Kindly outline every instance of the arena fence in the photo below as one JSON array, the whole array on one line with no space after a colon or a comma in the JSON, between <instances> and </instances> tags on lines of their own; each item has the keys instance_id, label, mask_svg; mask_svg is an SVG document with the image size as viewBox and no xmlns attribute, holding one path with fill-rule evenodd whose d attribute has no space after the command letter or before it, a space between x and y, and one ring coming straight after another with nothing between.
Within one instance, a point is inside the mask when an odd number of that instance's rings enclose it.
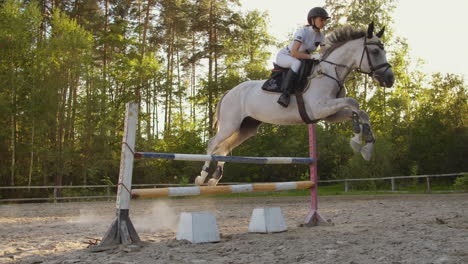
<instances>
[{"instance_id":1,"label":"arena fence","mask_svg":"<svg viewBox=\"0 0 468 264\"><path fill-rule=\"evenodd\" d=\"M115 195L118 185L65 185L61 186L0 186L0 190L23 190L26 196L31 190L45 190L41 191L42 197L9 198L0 199L0 203L30 202L45 201L51 201L55 203L61 201L83 200L104 199L110 200L115 199ZM436 193L440 192L444 193L453 192L453 190L441 189L434 191L433 178L445 178L449 177L453 179L468 174L467 172L459 172L461 173L438 174L422 175L400 176L373 178L358 178L348 179L326 180L319 180L318 185L325 183L329 183L333 184L344 183L343 191L346 192L352 193L353 189L349 187L353 182L378 181L391 181L391 188L381 190L381 192L393 192L397 193L402 192L409 192L407 191L403 191L396 186L400 180L411 179L425 179L425 193ZM59 196L60 191L66 189L79 189L83 190L88 189L102 190L95 193L102 193L103 194L75 196ZM132 184L132 187L143 188L158 188L181 187L188 187L193 185L181 184L165 184L156 183L152 184ZM219 183L219 185L227 185L248 184L241 182L227 182L223 183ZM8 197L8 195L3 196Z\"/></svg>"}]
</instances>

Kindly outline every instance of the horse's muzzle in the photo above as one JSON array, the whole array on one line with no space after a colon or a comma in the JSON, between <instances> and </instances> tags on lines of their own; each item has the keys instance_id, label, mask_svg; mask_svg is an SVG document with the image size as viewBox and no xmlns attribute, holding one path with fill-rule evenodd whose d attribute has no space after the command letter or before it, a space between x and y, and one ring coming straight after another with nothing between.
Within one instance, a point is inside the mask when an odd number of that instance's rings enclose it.
<instances>
[{"instance_id":1,"label":"horse's muzzle","mask_svg":"<svg viewBox=\"0 0 468 264\"><path fill-rule=\"evenodd\" d=\"M381 86L389 88L393 86L395 80L393 72L390 67L381 72L377 72L375 73L375 77Z\"/></svg>"}]
</instances>

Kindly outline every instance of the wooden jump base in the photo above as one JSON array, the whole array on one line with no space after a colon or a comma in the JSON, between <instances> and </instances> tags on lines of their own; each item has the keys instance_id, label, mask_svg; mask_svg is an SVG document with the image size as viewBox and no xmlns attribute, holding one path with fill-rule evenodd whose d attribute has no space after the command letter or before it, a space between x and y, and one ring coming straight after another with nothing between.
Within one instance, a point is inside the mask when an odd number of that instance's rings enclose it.
<instances>
[{"instance_id":1,"label":"wooden jump base","mask_svg":"<svg viewBox=\"0 0 468 264\"><path fill-rule=\"evenodd\" d=\"M265 183L251 184L230 185L220 186L206 186L184 187L178 187L143 189L136 189L132 190L132 198L152 198L161 197L184 196L190 196L210 194L217 194L240 193L258 192L279 191L299 189L309 189L313 187L314 183L310 181L300 181L296 182Z\"/></svg>"},{"instance_id":2,"label":"wooden jump base","mask_svg":"<svg viewBox=\"0 0 468 264\"><path fill-rule=\"evenodd\" d=\"M318 211L317 198L317 189L315 184L318 180L316 167L315 130L314 125L309 125L309 158L283 157L246 157L218 156L187 154L155 153L134 151L136 136L136 131L139 105L136 103L128 103L126 106L126 114L124 128L118 186L116 202L116 217L103 238L100 244L94 247L98 251L109 246L113 246L119 244L131 244L141 241L129 217L129 204L132 196L140 198L151 197L161 197L187 195L230 193L265 191L273 191L297 189L310 189L311 195L311 208L304 221L305 226L314 226L321 222L326 222L320 215ZM310 166L310 181L295 182L235 185L231 186L183 187L152 189L149 190L143 189L132 190L132 175L134 158L152 158L178 160L201 161L213 161L246 163L269 164L306 164Z\"/></svg>"}]
</instances>

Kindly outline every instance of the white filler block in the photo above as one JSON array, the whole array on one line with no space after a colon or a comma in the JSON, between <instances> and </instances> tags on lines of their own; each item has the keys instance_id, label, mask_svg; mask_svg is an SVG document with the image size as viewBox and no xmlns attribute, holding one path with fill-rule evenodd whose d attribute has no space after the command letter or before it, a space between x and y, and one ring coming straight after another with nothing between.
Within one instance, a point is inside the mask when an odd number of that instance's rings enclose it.
<instances>
[{"instance_id":1,"label":"white filler block","mask_svg":"<svg viewBox=\"0 0 468 264\"><path fill-rule=\"evenodd\" d=\"M282 213L281 208L277 207L271 208L256 208L253 210L249 226L249 232L254 233L267 233L282 232L288 230L284 220Z\"/></svg>"},{"instance_id":2,"label":"white filler block","mask_svg":"<svg viewBox=\"0 0 468 264\"><path fill-rule=\"evenodd\" d=\"M220 236L217 225L215 216L210 212L183 212L181 214L176 235L176 240L187 240L193 243L220 242Z\"/></svg>"}]
</instances>

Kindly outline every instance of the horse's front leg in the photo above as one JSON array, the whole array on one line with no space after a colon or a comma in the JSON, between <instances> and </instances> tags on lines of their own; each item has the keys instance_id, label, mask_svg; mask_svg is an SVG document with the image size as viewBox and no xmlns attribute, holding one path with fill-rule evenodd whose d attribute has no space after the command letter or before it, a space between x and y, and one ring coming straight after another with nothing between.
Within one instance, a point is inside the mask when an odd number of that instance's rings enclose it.
<instances>
[{"instance_id":1,"label":"horse's front leg","mask_svg":"<svg viewBox=\"0 0 468 264\"><path fill-rule=\"evenodd\" d=\"M359 112L359 116L361 124L361 129L364 140L367 144L361 148L360 152L364 159L368 161L369 161L372 155L373 151L373 147L375 140L375 138L372 131L368 114L364 111L360 110Z\"/></svg>"},{"instance_id":2,"label":"horse's front leg","mask_svg":"<svg viewBox=\"0 0 468 264\"><path fill-rule=\"evenodd\" d=\"M352 130L355 135L355 136L350 139L350 144L352 148L355 152L360 152L362 148L362 140L361 142L362 134L362 125L359 114L358 113L360 110L357 112L352 111L351 115L352 123Z\"/></svg>"},{"instance_id":3,"label":"horse's front leg","mask_svg":"<svg viewBox=\"0 0 468 264\"><path fill-rule=\"evenodd\" d=\"M361 126L359 120L359 115L353 109L345 108L332 115L325 118L325 121L330 123L334 123L352 120L353 122L353 131L355 135L355 136L351 138L350 143L350 144L352 148L355 152L360 152L362 145L361 139L362 131ZM362 110L358 110L358 112L360 111Z\"/></svg>"},{"instance_id":4,"label":"horse's front leg","mask_svg":"<svg viewBox=\"0 0 468 264\"><path fill-rule=\"evenodd\" d=\"M351 138L350 143L353 150L357 152L360 152L364 159L369 160L372 155L373 148L373 144L375 141L372 131L368 114L364 111L360 110L355 111L355 109L345 108L332 115L325 118L325 121L332 123L340 122L345 121L352 120L353 124L353 131L355 136ZM362 146L362 142L361 138L363 138L367 145Z\"/></svg>"},{"instance_id":5,"label":"horse's front leg","mask_svg":"<svg viewBox=\"0 0 468 264\"><path fill-rule=\"evenodd\" d=\"M344 118L345 114L347 119L351 117L347 115L351 112L346 112L338 113L341 111L348 109L355 112L359 112L359 103L354 98L348 97L343 98L329 99L320 101L311 105L311 110L312 114L315 119L324 119L329 118L333 119L332 116L335 116L335 120L336 119Z\"/></svg>"}]
</instances>

